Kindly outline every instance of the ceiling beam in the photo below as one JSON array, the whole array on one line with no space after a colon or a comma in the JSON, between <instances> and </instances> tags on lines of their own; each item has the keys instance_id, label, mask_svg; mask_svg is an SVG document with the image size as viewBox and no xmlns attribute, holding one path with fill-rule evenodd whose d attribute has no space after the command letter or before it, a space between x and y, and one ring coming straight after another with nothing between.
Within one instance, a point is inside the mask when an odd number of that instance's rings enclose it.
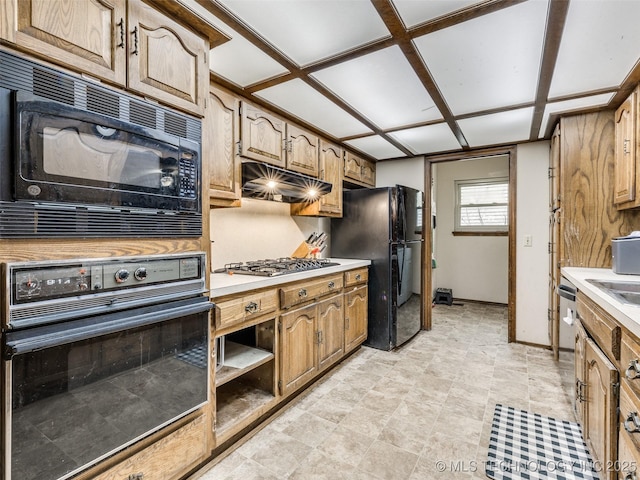
<instances>
[{"instance_id":1,"label":"ceiling beam","mask_svg":"<svg viewBox=\"0 0 640 480\"><path fill-rule=\"evenodd\" d=\"M456 121L454 116L430 73L421 56L415 47L410 36L405 28L403 23L390 0L371 0L372 4L379 14L409 62L414 71L425 88L459 143L463 149L468 149L469 145L460 128Z\"/></svg>"},{"instance_id":2,"label":"ceiling beam","mask_svg":"<svg viewBox=\"0 0 640 480\"><path fill-rule=\"evenodd\" d=\"M563 32L567 17L570 0L551 0L548 11L542 58L535 101L534 112L531 126L529 140L538 140L552 80L561 42Z\"/></svg>"}]
</instances>

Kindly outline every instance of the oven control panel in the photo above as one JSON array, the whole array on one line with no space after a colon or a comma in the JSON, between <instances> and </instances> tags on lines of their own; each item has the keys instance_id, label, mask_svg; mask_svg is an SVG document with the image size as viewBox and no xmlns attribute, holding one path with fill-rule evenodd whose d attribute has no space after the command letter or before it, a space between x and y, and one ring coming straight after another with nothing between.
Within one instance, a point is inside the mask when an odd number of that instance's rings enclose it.
<instances>
[{"instance_id":1,"label":"oven control panel","mask_svg":"<svg viewBox=\"0 0 640 480\"><path fill-rule=\"evenodd\" d=\"M36 300L56 299L71 295L76 296L130 289L148 285L164 284L197 278L202 275L202 262L199 256L180 258L157 258L98 260L89 260L65 262L59 264L27 265L9 264L13 305Z\"/></svg>"}]
</instances>

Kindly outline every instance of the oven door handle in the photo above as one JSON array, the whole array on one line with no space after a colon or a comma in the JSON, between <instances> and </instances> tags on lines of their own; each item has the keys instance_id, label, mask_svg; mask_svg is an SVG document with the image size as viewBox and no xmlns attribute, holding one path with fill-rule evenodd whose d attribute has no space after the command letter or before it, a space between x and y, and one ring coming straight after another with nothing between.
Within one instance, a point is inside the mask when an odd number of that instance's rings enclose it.
<instances>
[{"instance_id":1,"label":"oven door handle","mask_svg":"<svg viewBox=\"0 0 640 480\"><path fill-rule=\"evenodd\" d=\"M214 305L206 296L166 303L108 314L89 318L22 330L7 332L5 336L4 357L8 360L14 356L54 347L131 329L154 324L181 317L210 311Z\"/></svg>"}]
</instances>

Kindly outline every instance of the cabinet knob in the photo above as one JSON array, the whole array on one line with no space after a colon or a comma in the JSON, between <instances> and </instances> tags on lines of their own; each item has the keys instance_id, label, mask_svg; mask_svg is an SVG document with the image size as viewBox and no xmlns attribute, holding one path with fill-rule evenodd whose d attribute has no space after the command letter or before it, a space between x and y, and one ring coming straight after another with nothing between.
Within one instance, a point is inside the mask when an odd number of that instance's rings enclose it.
<instances>
[{"instance_id":1,"label":"cabinet knob","mask_svg":"<svg viewBox=\"0 0 640 480\"><path fill-rule=\"evenodd\" d=\"M355 278L357 281L361 280L361 274L357 274L356 273Z\"/></svg>"},{"instance_id":2,"label":"cabinet knob","mask_svg":"<svg viewBox=\"0 0 640 480\"><path fill-rule=\"evenodd\" d=\"M298 295L301 298L303 298L307 296L307 290L303 288L299 290Z\"/></svg>"},{"instance_id":3,"label":"cabinet knob","mask_svg":"<svg viewBox=\"0 0 640 480\"><path fill-rule=\"evenodd\" d=\"M252 301L245 306L245 311L248 313L255 313L258 309L258 304Z\"/></svg>"},{"instance_id":4,"label":"cabinet knob","mask_svg":"<svg viewBox=\"0 0 640 480\"><path fill-rule=\"evenodd\" d=\"M129 474L127 480L143 480L144 476L144 473L137 473L133 474Z\"/></svg>"},{"instance_id":5,"label":"cabinet knob","mask_svg":"<svg viewBox=\"0 0 640 480\"><path fill-rule=\"evenodd\" d=\"M335 283L332 281L331 280L328 284L328 288L331 289L333 289L335 287Z\"/></svg>"},{"instance_id":6,"label":"cabinet knob","mask_svg":"<svg viewBox=\"0 0 640 480\"><path fill-rule=\"evenodd\" d=\"M639 378L640 378L640 370L637 359L635 359L630 361L629 365L625 372L625 375L628 380L633 380Z\"/></svg>"},{"instance_id":7,"label":"cabinet knob","mask_svg":"<svg viewBox=\"0 0 640 480\"><path fill-rule=\"evenodd\" d=\"M637 480L636 472L634 471L630 471L632 472L626 472L625 477L624 475L624 480Z\"/></svg>"},{"instance_id":8,"label":"cabinet knob","mask_svg":"<svg viewBox=\"0 0 640 480\"><path fill-rule=\"evenodd\" d=\"M629 433L635 433L640 432L640 418L636 412L630 412L627 416L624 422L624 426L625 430Z\"/></svg>"}]
</instances>

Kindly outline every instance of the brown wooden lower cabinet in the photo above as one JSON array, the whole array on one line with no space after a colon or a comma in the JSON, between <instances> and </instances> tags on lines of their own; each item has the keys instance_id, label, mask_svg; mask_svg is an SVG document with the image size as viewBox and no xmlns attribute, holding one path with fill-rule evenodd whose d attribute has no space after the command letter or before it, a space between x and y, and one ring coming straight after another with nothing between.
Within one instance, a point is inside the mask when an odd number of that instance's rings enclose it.
<instances>
[{"instance_id":1,"label":"brown wooden lower cabinet","mask_svg":"<svg viewBox=\"0 0 640 480\"><path fill-rule=\"evenodd\" d=\"M207 428L206 415L200 415L190 422L105 472L92 478L96 480L126 480L131 479L150 480L154 479L171 480L182 478L186 472L195 467L206 458L209 452L207 441Z\"/></svg>"},{"instance_id":2,"label":"brown wooden lower cabinet","mask_svg":"<svg viewBox=\"0 0 640 480\"><path fill-rule=\"evenodd\" d=\"M367 293L368 268L364 267L343 272L213 299L216 305L214 310L216 370L214 376L214 432L216 448L245 431L255 422L266 416L288 397L298 392L363 342L367 335ZM347 311L349 325L344 324Z\"/></svg>"}]
</instances>

